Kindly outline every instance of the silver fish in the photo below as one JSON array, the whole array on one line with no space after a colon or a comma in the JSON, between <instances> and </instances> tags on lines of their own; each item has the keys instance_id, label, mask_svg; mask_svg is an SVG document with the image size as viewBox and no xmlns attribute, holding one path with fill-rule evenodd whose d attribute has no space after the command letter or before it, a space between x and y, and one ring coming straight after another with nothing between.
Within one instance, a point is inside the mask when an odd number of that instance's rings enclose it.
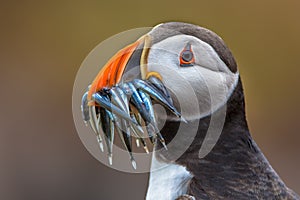
<instances>
[{"instance_id":1,"label":"silver fish","mask_svg":"<svg viewBox=\"0 0 300 200\"><path fill-rule=\"evenodd\" d=\"M86 125L87 123L90 119L89 110L87 96L88 96L88 92L86 92L82 97L81 110L83 119L85 123Z\"/></svg>"},{"instance_id":2,"label":"silver fish","mask_svg":"<svg viewBox=\"0 0 300 200\"><path fill-rule=\"evenodd\" d=\"M169 92L165 86L160 79L159 79L154 76L149 76L151 77L148 77L147 81L148 81L164 94L164 95L172 106L173 102L171 96Z\"/></svg>"},{"instance_id":3,"label":"silver fish","mask_svg":"<svg viewBox=\"0 0 300 200\"><path fill-rule=\"evenodd\" d=\"M148 114L146 107L145 109L145 105L138 92L133 84L129 82L130 83L124 83L124 87L128 87L130 91L130 101L136 108L142 117L145 121L147 123L148 123L152 120L151 119L149 116L149 112Z\"/></svg>"},{"instance_id":4,"label":"silver fish","mask_svg":"<svg viewBox=\"0 0 300 200\"><path fill-rule=\"evenodd\" d=\"M131 163L134 169L136 169L136 163L132 153L132 138L130 132L130 125L129 127L128 122L123 119L117 119L119 120L115 120L115 124L116 130L122 142L126 148L126 149L128 152L130 157Z\"/></svg>"},{"instance_id":5,"label":"silver fish","mask_svg":"<svg viewBox=\"0 0 300 200\"><path fill-rule=\"evenodd\" d=\"M98 94L100 93L96 93L92 95L92 96L96 103L97 103L102 107L108 110L117 115L118 115L124 119L133 123L134 123L131 119L129 115L125 112L121 110L121 109L114 105L109 101L110 100L104 97L105 96Z\"/></svg>"},{"instance_id":6,"label":"silver fish","mask_svg":"<svg viewBox=\"0 0 300 200\"><path fill-rule=\"evenodd\" d=\"M112 165L112 151L114 139L114 122L113 124L114 119L112 115L108 110L101 108L100 111L101 121L102 129L106 137L105 138L107 148L108 152L108 156L109 164Z\"/></svg>"},{"instance_id":7,"label":"silver fish","mask_svg":"<svg viewBox=\"0 0 300 200\"><path fill-rule=\"evenodd\" d=\"M158 128L157 129L157 125L153 108L150 97L142 91L140 90L138 90L139 93L142 99L145 104L147 110L151 119L150 124L147 125L148 127L151 124L152 125L151 132L153 128L154 129L155 135L157 135L158 136L160 141L163 145L166 150L167 148L165 141L160 132Z\"/></svg>"},{"instance_id":8,"label":"silver fish","mask_svg":"<svg viewBox=\"0 0 300 200\"><path fill-rule=\"evenodd\" d=\"M142 80L136 79L135 80L134 78L133 83L135 86L135 87L144 91L148 94L154 99L160 103L165 107L167 108L178 117L182 118L181 117L181 115L174 106L170 104L166 98L167 97L164 97L162 93L154 87L152 86L148 83Z\"/></svg>"},{"instance_id":9,"label":"silver fish","mask_svg":"<svg viewBox=\"0 0 300 200\"><path fill-rule=\"evenodd\" d=\"M96 108L95 106L89 106L89 112L90 120L88 121L91 127L95 133L97 138L98 143L101 151L103 152L104 150L103 145L102 138L100 134L99 123L100 117L99 115L99 119L98 117L97 119Z\"/></svg>"}]
</instances>

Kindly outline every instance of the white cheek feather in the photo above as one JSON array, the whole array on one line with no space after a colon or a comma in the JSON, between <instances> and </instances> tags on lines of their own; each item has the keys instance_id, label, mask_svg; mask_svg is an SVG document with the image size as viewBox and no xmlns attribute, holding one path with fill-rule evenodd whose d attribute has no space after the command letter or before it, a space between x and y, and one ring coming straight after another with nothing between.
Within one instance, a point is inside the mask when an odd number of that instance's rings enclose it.
<instances>
[{"instance_id":1,"label":"white cheek feather","mask_svg":"<svg viewBox=\"0 0 300 200\"><path fill-rule=\"evenodd\" d=\"M161 200L159 199L168 200L174 200L178 197L182 195L187 193L188 186L191 179L192 179L192 175L187 171L185 167L178 165L170 163L166 164L158 161L156 158L155 152L152 158L151 171L146 199L147 200Z\"/></svg>"},{"instance_id":2,"label":"white cheek feather","mask_svg":"<svg viewBox=\"0 0 300 200\"><path fill-rule=\"evenodd\" d=\"M192 36L182 35L178 35L166 39L158 43L153 45L149 53L148 60L148 71L154 71L160 74L166 87L173 92L177 99L178 99L183 117L188 120L192 120L202 118L214 112L227 102L234 89L237 84L239 75L238 73L232 73L210 45ZM179 62L179 55L187 42L191 42L196 61L194 66L188 67L180 67Z\"/></svg>"},{"instance_id":3,"label":"white cheek feather","mask_svg":"<svg viewBox=\"0 0 300 200\"><path fill-rule=\"evenodd\" d=\"M174 105L181 108L181 113L185 119L190 120L199 119L213 113L223 105L225 104L237 85L239 77L239 73L232 73L210 45L193 36L181 35L177 35L166 39L152 46L148 56L148 71L156 71L162 76L164 85L176 96L180 105ZM187 192L188 186L193 176L187 171L185 167L171 163L164 163L157 161L155 152L152 159L151 171L148 190L146 200L153 200L161 199L168 200L173 200ZM180 53L187 43L190 42L195 56L195 65L190 67L180 67L179 60ZM176 120L176 118L168 120Z\"/></svg>"}]
</instances>

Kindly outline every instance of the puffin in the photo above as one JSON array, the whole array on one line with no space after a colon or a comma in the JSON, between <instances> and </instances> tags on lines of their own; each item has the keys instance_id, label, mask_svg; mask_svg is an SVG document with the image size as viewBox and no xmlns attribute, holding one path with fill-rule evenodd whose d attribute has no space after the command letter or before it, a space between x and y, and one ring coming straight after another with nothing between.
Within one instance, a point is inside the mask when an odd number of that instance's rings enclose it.
<instances>
[{"instance_id":1,"label":"puffin","mask_svg":"<svg viewBox=\"0 0 300 200\"><path fill-rule=\"evenodd\" d=\"M112 87L136 80L147 80L154 77L162 83L169 93L169 101L181 114L179 118L173 112L158 105L154 110L160 133L164 140L154 144L147 192L145 196L145 200L172 200L237 199L241 200L258 199L300 199L299 195L287 187L283 181L272 167L251 136L247 123L245 109L245 100L242 83L235 58L220 36L213 32L197 25L181 22L166 22L158 25L135 42L117 53L99 73L89 88L86 97L88 101L92 100L94 93L104 88ZM127 116L120 112L122 116Z\"/></svg>"}]
</instances>

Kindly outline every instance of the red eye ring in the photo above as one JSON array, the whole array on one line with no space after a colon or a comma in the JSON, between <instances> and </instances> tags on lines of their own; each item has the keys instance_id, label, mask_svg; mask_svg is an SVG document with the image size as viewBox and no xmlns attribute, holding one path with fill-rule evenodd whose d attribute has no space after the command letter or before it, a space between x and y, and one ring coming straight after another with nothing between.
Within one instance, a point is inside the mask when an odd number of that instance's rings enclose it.
<instances>
[{"instance_id":1,"label":"red eye ring","mask_svg":"<svg viewBox=\"0 0 300 200\"><path fill-rule=\"evenodd\" d=\"M191 44L189 42L185 47L180 54L180 66L182 67L186 67L193 66L193 65L195 62L195 60L193 52L191 48Z\"/></svg>"}]
</instances>

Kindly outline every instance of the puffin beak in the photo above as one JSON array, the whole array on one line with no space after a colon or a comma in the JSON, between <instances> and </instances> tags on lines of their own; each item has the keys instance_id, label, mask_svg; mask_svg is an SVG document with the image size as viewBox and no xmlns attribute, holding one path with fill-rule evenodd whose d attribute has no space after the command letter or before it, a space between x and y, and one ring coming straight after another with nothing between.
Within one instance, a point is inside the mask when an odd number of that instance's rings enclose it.
<instances>
[{"instance_id":1,"label":"puffin beak","mask_svg":"<svg viewBox=\"0 0 300 200\"><path fill-rule=\"evenodd\" d=\"M148 56L151 45L151 40L150 36L146 34L135 42L129 45L118 52L108 61L98 74L92 83L87 92L83 95L81 108L84 121L87 125L89 124L95 133L101 150L103 151L102 137L100 131L101 127L105 137L105 141L108 151L108 159L110 164L112 164L112 152L115 129L118 134L123 144L129 153L131 162L134 169L137 167L132 152L132 146L131 142L132 138L131 133L136 137L136 141L141 142L146 152L149 152L143 135L145 131L142 126L146 125L146 131L150 139L154 143L158 139L167 150L164 138L160 133L157 124L153 107L152 100L159 103L178 117L183 119L180 114L173 105L172 100L168 91L163 84L159 73L155 72L149 72L147 65ZM139 59L140 78L131 80L120 83L122 79L126 79L125 74L133 65ZM141 47L141 51L136 50Z\"/></svg>"},{"instance_id":2,"label":"puffin beak","mask_svg":"<svg viewBox=\"0 0 300 200\"><path fill-rule=\"evenodd\" d=\"M115 85L119 83L121 79L127 64L130 58L136 49L142 44L143 44L142 54L140 60L140 67L142 78L144 80L147 76L147 58L150 46L151 41L149 35L144 35L139 39L135 42L127 46L115 54L105 65L100 71L96 77L93 81L88 91L87 100L90 101L92 100L92 95L104 88L110 88Z\"/></svg>"}]
</instances>

